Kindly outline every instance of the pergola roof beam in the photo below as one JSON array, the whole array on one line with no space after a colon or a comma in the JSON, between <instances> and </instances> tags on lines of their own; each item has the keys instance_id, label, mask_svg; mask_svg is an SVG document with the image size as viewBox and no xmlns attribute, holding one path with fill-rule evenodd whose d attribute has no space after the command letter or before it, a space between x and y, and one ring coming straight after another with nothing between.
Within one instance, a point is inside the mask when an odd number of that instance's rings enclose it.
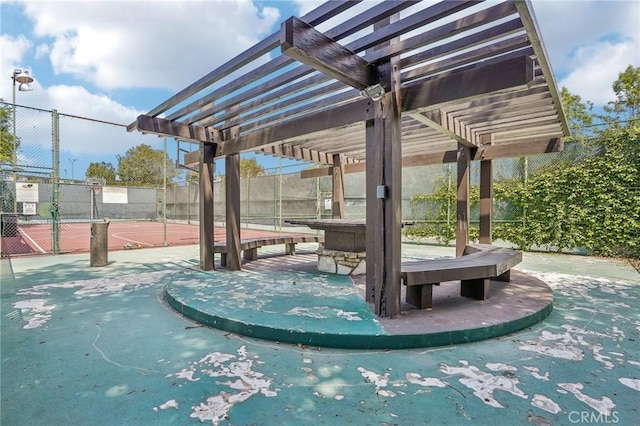
<instances>
[{"instance_id":1,"label":"pergola roof beam","mask_svg":"<svg viewBox=\"0 0 640 426\"><path fill-rule=\"evenodd\" d=\"M146 115L152 116L156 116L190 97L205 88L218 81L225 76L235 71L266 54L278 46L279 42L279 32L275 32L263 40L247 50L206 75L179 92L147 113ZM316 25L323 22L356 5L360 1L340 0L328 1L301 18L312 25ZM128 127L129 132L135 128L135 122Z\"/></svg>"},{"instance_id":2,"label":"pergola roof beam","mask_svg":"<svg viewBox=\"0 0 640 426\"><path fill-rule=\"evenodd\" d=\"M287 57L279 57L259 67L255 71L235 80L231 83L211 93L173 113L168 119L175 119L185 116L206 104L214 101L294 62ZM282 75L279 79L270 80L270 84L263 84L260 90L253 89L234 98L235 104L291 82L314 71L305 66L300 66ZM352 33L372 24L373 16L370 9L369 13L361 14L349 20L350 28L343 23L330 30L326 34L329 38L340 39L352 34ZM415 2L407 1L401 2L385 2L374 9L379 13L378 18L385 17L411 6ZM204 115L199 114L189 118L191 123L199 120ZM300 19L312 25L323 22L309 21L306 16ZM221 111L217 106L211 113L215 113ZM280 32L277 32L278 39L280 39ZM332 0L326 3L334 3Z\"/></svg>"},{"instance_id":3,"label":"pergola roof beam","mask_svg":"<svg viewBox=\"0 0 640 426\"><path fill-rule=\"evenodd\" d=\"M211 142L213 141L209 133L205 128L198 126L188 125L178 122L174 122L159 118L146 115L140 115L137 119L136 125L138 130L144 133L153 133L162 136L174 137L178 139L202 142L206 141Z\"/></svg>"},{"instance_id":4,"label":"pergola roof beam","mask_svg":"<svg viewBox=\"0 0 640 426\"><path fill-rule=\"evenodd\" d=\"M292 58L338 80L354 88L361 90L378 83L379 79L375 74L375 70L369 63L353 52L321 33L311 26L292 16L281 24L281 49L283 54Z\"/></svg>"},{"instance_id":5,"label":"pergola roof beam","mask_svg":"<svg viewBox=\"0 0 640 426\"><path fill-rule=\"evenodd\" d=\"M562 101L558 92L553 71L550 64L547 60L548 56L542 40L539 36L540 32L533 10L530 0L516 1L515 4L523 22L525 28L530 36L532 47L545 77L548 85L548 89L558 110L563 132L567 135L570 134L563 110Z\"/></svg>"}]
</instances>

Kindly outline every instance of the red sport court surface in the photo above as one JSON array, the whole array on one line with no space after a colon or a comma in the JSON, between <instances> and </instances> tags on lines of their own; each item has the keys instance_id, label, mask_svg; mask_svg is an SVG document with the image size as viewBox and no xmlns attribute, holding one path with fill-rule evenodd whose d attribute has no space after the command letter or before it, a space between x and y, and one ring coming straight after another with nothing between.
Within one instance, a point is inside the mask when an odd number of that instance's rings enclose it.
<instances>
[{"instance_id":1,"label":"red sport court surface","mask_svg":"<svg viewBox=\"0 0 640 426\"><path fill-rule=\"evenodd\" d=\"M163 247L165 235L164 224L156 222L111 222L108 227L108 250L120 250L140 248ZM52 228L50 224L20 224L16 235L2 237L2 256L52 253ZM88 252L90 247L91 223L67 223L59 225L60 243L60 253L73 253ZM168 246L199 244L199 229L197 225L166 223L166 240ZM241 238L256 238L271 235L278 235L275 232L241 229ZM214 241L225 241L226 232L224 228L216 227L214 231Z\"/></svg>"}]
</instances>

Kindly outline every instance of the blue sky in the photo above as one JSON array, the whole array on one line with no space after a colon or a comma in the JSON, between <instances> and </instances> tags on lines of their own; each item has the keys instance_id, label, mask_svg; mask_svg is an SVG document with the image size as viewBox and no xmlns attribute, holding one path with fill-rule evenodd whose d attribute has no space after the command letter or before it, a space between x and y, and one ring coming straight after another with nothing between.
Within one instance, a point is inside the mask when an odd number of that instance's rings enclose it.
<instances>
[{"instance_id":1,"label":"blue sky","mask_svg":"<svg viewBox=\"0 0 640 426\"><path fill-rule=\"evenodd\" d=\"M0 0L0 74L7 76L0 85L0 98L10 102L12 97L11 74L14 68L28 68L36 80L33 92L18 92L17 104L123 124L128 124L178 91L279 28L280 22L292 15L302 15L321 2L311 1L190 0L186 1L130 0L64 0L12 1ZM627 65L640 66L640 1L534 0L533 5L546 48L559 85L568 87L571 92L600 106L613 99L611 84ZM161 138L126 133L116 126L81 126L78 120L61 120L61 169L63 177L69 177L72 162L75 178L81 177L91 161L105 161L117 164L116 155L123 155L127 149L140 143L146 143L158 148L163 147ZM265 167L277 167L280 160L264 156L259 159ZM175 157L175 144L170 140L169 154Z\"/></svg>"}]
</instances>

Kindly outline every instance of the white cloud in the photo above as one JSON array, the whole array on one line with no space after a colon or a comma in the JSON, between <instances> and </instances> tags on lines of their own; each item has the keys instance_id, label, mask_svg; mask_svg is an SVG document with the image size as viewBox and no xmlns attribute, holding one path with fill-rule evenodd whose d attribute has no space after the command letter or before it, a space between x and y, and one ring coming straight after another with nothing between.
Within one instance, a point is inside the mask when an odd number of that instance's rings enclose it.
<instances>
[{"instance_id":1,"label":"white cloud","mask_svg":"<svg viewBox=\"0 0 640 426\"><path fill-rule=\"evenodd\" d=\"M24 36L12 37L5 34L0 34L0 65L0 71L1 75L11 81L13 70L18 68L22 69L24 57L33 44ZM12 84L0 84L0 99L7 101L12 101Z\"/></svg>"},{"instance_id":2,"label":"white cloud","mask_svg":"<svg viewBox=\"0 0 640 426\"><path fill-rule=\"evenodd\" d=\"M539 0L534 2L534 9L546 49L559 86L565 85L571 92L595 103L601 105L613 99L612 83L628 65L640 66L640 1L597 1L591 0L569 1L555 1Z\"/></svg>"},{"instance_id":3,"label":"white cloud","mask_svg":"<svg viewBox=\"0 0 640 426\"><path fill-rule=\"evenodd\" d=\"M34 24L34 32L39 37L52 39L47 42L54 73L69 73L82 80L88 81L103 89L142 87L154 87L175 90L182 88L257 42L270 32L272 26L279 18L279 11L270 7L259 11L250 0L220 1L73 1L25 2L25 13ZM47 51L43 46L38 51Z\"/></svg>"},{"instance_id":4,"label":"white cloud","mask_svg":"<svg viewBox=\"0 0 640 426\"><path fill-rule=\"evenodd\" d=\"M93 94L78 86L57 85L44 90L39 86L24 96L29 96L28 104L47 105L60 113L59 124L60 150L67 152L72 152L75 156L123 153L128 149L141 143L156 144L159 138L142 135L138 132L128 133L124 127L100 122L96 119L106 122L127 125L143 112L122 106L105 95ZM52 117L50 112L32 110L23 110L19 115L22 128L24 152L30 152L29 145L40 146L50 150L52 145L51 139ZM70 116L93 118L93 120L87 120Z\"/></svg>"},{"instance_id":5,"label":"white cloud","mask_svg":"<svg viewBox=\"0 0 640 426\"><path fill-rule=\"evenodd\" d=\"M573 56L572 60L576 68L564 78L558 82L559 87L566 86L571 93L579 94L584 101L589 100L599 106L616 99L611 84L618 78L618 74L630 64L629 60L633 55L635 46L631 42L623 43L602 42L579 48Z\"/></svg>"},{"instance_id":6,"label":"white cloud","mask_svg":"<svg viewBox=\"0 0 640 426\"><path fill-rule=\"evenodd\" d=\"M16 67L20 67L23 58L27 51L31 48L32 44L26 37L22 36L14 37L4 34L0 34L0 51L2 51L2 55L0 55L0 66L3 73L10 72L6 75L11 75L10 70Z\"/></svg>"}]
</instances>

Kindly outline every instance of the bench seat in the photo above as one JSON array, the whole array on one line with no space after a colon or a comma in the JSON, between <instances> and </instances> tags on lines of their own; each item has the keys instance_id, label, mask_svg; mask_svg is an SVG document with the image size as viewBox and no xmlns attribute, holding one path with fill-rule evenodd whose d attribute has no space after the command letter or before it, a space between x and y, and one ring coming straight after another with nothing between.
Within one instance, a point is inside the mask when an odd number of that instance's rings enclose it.
<instances>
[{"instance_id":1,"label":"bench seat","mask_svg":"<svg viewBox=\"0 0 640 426\"><path fill-rule=\"evenodd\" d=\"M402 282L407 286L406 299L408 303L423 309L432 308L432 286L448 281L461 281L461 295L484 301L488 296L490 280L510 281L510 269L522 261L522 253L516 250L501 248L489 245L476 244L467 246L462 257L450 259L440 259L411 262L403 262L401 269Z\"/></svg>"},{"instance_id":2,"label":"bench seat","mask_svg":"<svg viewBox=\"0 0 640 426\"><path fill-rule=\"evenodd\" d=\"M240 240L240 249L243 254L243 259L250 261L257 259L257 251L259 247L274 245L285 244L285 254L290 255L295 255L295 246L299 243L324 243L324 237L312 235L280 235L280 236L246 239ZM221 253L221 266L226 268L227 262L227 257L229 250L225 242L216 242L214 245L214 253Z\"/></svg>"}]
</instances>

